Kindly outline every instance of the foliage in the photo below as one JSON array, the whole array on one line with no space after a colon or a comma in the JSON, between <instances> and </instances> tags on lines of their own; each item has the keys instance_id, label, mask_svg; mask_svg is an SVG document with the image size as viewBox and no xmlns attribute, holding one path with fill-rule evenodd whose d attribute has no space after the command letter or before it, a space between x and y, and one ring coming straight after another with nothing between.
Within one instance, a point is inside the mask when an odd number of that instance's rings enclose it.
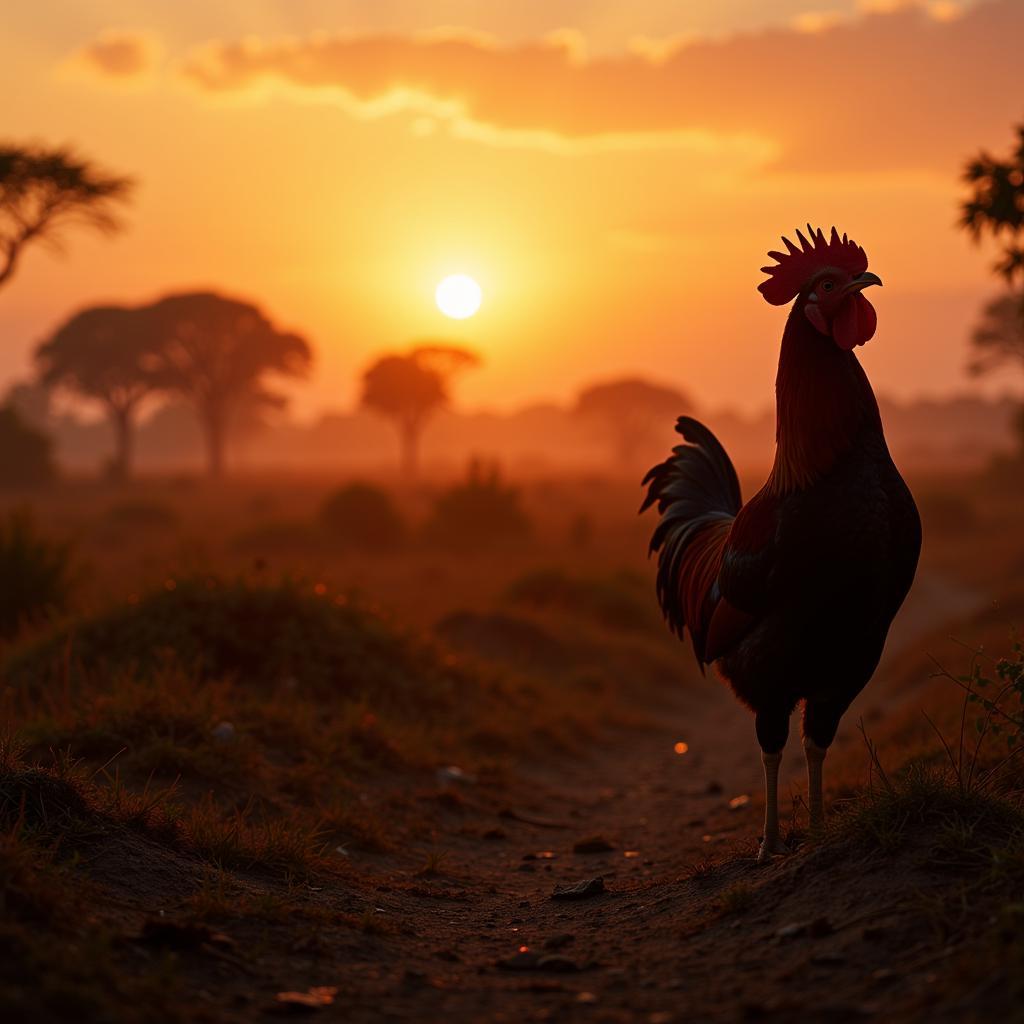
<instances>
[{"instance_id":1,"label":"foliage","mask_svg":"<svg viewBox=\"0 0 1024 1024\"><path fill-rule=\"evenodd\" d=\"M972 334L971 341L974 350L974 357L968 368L972 374L983 374L1006 363L1018 363L1024 370L1024 305L1020 296L1013 294L1004 294L993 299L985 306L982 319Z\"/></svg>"},{"instance_id":2,"label":"foliage","mask_svg":"<svg viewBox=\"0 0 1024 1024\"><path fill-rule=\"evenodd\" d=\"M158 355L157 339L150 329L144 310L110 306L88 308L71 317L37 348L35 356L41 379L48 387L63 387L79 395L100 401L110 417L117 444L112 474L118 479L129 475L135 416L141 402L162 385L156 366Z\"/></svg>"},{"instance_id":3,"label":"foliage","mask_svg":"<svg viewBox=\"0 0 1024 1024\"><path fill-rule=\"evenodd\" d=\"M284 404L284 398L266 388L266 375L300 376L307 371L313 357L307 340L296 334L279 330L256 305L210 292L170 294L142 310L157 354L152 369L162 388L181 394L195 405L207 442L210 476L219 477L224 469L224 448L228 432L239 414L251 411L253 404L278 407Z\"/></svg>"},{"instance_id":4,"label":"foliage","mask_svg":"<svg viewBox=\"0 0 1024 1024\"><path fill-rule=\"evenodd\" d=\"M127 199L132 185L129 179L107 174L67 150L5 144L0 146L0 286L13 275L24 247L33 241L48 241L57 245L63 229L73 224L82 224L105 231L116 229L118 223L114 212L117 204Z\"/></svg>"},{"instance_id":5,"label":"foliage","mask_svg":"<svg viewBox=\"0 0 1024 1024\"><path fill-rule=\"evenodd\" d=\"M506 591L506 597L510 602L542 611L560 610L589 618L603 626L626 631L661 628L660 618L651 603L641 578L625 572L606 578L590 579L574 577L559 569L552 568L534 571L515 580Z\"/></svg>"},{"instance_id":6,"label":"foliage","mask_svg":"<svg viewBox=\"0 0 1024 1024\"><path fill-rule=\"evenodd\" d=\"M171 504L156 499L140 497L123 499L114 503L107 509L106 518L109 523L115 526L145 529L163 530L176 527L180 519L178 512Z\"/></svg>"},{"instance_id":7,"label":"foliage","mask_svg":"<svg viewBox=\"0 0 1024 1024\"><path fill-rule=\"evenodd\" d=\"M478 549L495 547L524 539L532 533L532 525L521 505L519 490L503 485L497 464L487 467L477 460L472 460L466 480L442 493L436 500L429 519L424 528L424 536L431 541L453 549Z\"/></svg>"},{"instance_id":8,"label":"foliage","mask_svg":"<svg viewBox=\"0 0 1024 1024\"><path fill-rule=\"evenodd\" d=\"M347 546L355 546L377 553L385 553L401 543L405 537L406 527L393 500L387 492L370 484L355 482L341 487L328 496L321 509L320 519L325 529L340 542Z\"/></svg>"},{"instance_id":9,"label":"foliage","mask_svg":"<svg viewBox=\"0 0 1024 1024\"><path fill-rule=\"evenodd\" d=\"M448 404L450 380L456 372L479 364L479 357L464 348L437 342L425 342L416 346L404 355L391 354L380 357L365 371L363 381L362 404L395 421L399 428L402 447L402 469L408 478L414 477L417 470L419 439L426 422L436 411Z\"/></svg>"},{"instance_id":10,"label":"foliage","mask_svg":"<svg viewBox=\"0 0 1024 1024\"><path fill-rule=\"evenodd\" d=\"M125 672L146 679L174 664L206 680L233 679L246 688L372 699L376 705L436 706L459 686L459 681L425 643L398 633L382 619L340 597L333 598L291 580L261 586L242 579L226 580L198 575L175 580L129 604L61 629L9 657L4 675L11 682L37 688L60 682L68 670L77 684L99 672L110 677Z\"/></svg>"},{"instance_id":11,"label":"foliage","mask_svg":"<svg viewBox=\"0 0 1024 1024\"><path fill-rule=\"evenodd\" d=\"M963 792L982 791L998 782L1004 769L1024 750L1024 644L1014 636L1010 657L991 658L983 649L972 650L968 672L954 676L937 663L937 675L955 682L964 692L959 736L955 748L936 730L947 754L958 785ZM987 740L1005 743L1002 753L987 763L982 757ZM969 712L973 704L979 711L970 727ZM975 735L972 743L969 737L969 727L973 728Z\"/></svg>"},{"instance_id":12,"label":"foliage","mask_svg":"<svg viewBox=\"0 0 1024 1024\"><path fill-rule=\"evenodd\" d=\"M1017 280L1024 286L1024 123L1016 128L1017 141L1008 159L1000 160L983 151L968 162L964 170L964 179L971 193L961 206L961 225L977 240L987 233L1002 245L1002 257L993 267L1012 287Z\"/></svg>"},{"instance_id":13,"label":"foliage","mask_svg":"<svg viewBox=\"0 0 1024 1024\"><path fill-rule=\"evenodd\" d=\"M67 607L72 587L72 565L70 545L49 539L39 534L29 513L24 510L15 510L0 521L0 578L4 581L0 591L0 637L8 638L16 634L23 625L37 623L53 613L62 611Z\"/></svg>"},{"instance_id":14,"label":"foliage","mask_svg":"<svg viewBox=\"0 0 1024 1024\"><path fill-rule=\"evenodd\" d=\"M52 441L48 436L27 423L19 412L11 405L0 406L0 486L31 486L46 483L55 478L56 472L52 451Z\"/></svg>"},{"instance_id":15,"label":"foliage","mask_svg":"<svg viewBox=\"0 0 1024 1024\"><path fill-rule=\"evenodd\" d=\"M652 440L659 428L669 427L676 417L692 409L692 401L680 391L638 378L626 378L590 385L578 394L575 409L576 415L600 429L613 445L619 464L631 467L644 446Z\"/></svg>"}]
</instances>

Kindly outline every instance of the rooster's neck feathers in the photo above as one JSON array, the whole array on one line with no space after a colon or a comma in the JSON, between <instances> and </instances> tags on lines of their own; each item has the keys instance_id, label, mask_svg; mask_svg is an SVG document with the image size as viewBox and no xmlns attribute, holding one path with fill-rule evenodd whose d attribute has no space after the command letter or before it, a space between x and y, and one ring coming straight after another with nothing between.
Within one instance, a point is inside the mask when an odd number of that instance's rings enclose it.
<instances>
[{"instance_id":1,"label":"rooster's neck feathers","mask_svg":"<svg viewBox=\"0 0 1024 1024\"><path fill-rule=\"evenodd\" d=\"M877 403L867 378L855 355L841 349L819 334L796 304L791 312L783 338L776 386L777 400L777 451L767 490L778 495L805 488L831 469L842 455L851 449L862 429L869 424L881 427Z\"/></svg>"}]
</instances>

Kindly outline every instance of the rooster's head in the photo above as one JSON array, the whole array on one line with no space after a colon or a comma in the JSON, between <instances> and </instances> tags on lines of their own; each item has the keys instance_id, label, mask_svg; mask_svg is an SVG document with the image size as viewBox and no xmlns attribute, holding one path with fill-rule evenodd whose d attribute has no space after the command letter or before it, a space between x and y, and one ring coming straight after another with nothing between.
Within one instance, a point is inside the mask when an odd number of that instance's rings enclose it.
<instances>
[{"instance_id":1,"label":"rooster's head","mask_svg":"<svg viewBox=\"0 0 1024 1024\"><path fill-rule=\"evenodd\" d=\"M799 247L786 238L781 239L789 251L768 253L777 263L761 269L770 276L758 286L766 301L774 305L783 305L795 298L810 323L822 334L833 339L840 348L848 351L870 340L876 330L877 318L874 308L861 293L864 288L883 283L876 275L867 271L867 257L863 248L833 228L829 239L820 228L816 231L808 225L809 240L798 230Z\"/></svg>"}]
</instances>

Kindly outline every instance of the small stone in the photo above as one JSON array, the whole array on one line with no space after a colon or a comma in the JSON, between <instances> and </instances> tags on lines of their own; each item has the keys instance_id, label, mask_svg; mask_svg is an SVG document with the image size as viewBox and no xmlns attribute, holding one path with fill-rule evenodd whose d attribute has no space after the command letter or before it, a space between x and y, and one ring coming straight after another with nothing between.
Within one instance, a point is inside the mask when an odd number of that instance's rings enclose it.
<instances>
[{"instance_id":1,"label":"small stone","mask_svg":"<svg viewBox=\"0 0 1024 1024\"><path fill-rule=\"evenodd\" d=\"M848 962L848 957L838 953L818 953L810 956L810 961L813 965L820 966L839 966Z\"/></svg>"},{"instance_id":2,"label":"small stone","mask_svg":"<svg viewBox=\"0 0 1024 1024\"><path fill-rule=\"evenodd\" d=\"M615 846L602 836L598 835L585 839L579 841L574 844L573 852L579 854L591 854L611 852L615 850Z\"/></svg>"},{"instance_id":3,"label":"small stone","mask_svg":"<svg viewBox=\"0 0 1024 1024\"><path fill-rule=\"evenodd\" d=\"M512 956L497 960L496 966L505 970L521 971L528 970L537 970L540 959L540 954L527 950L521 950Z\"/></svg>"},{"instance_id":4,"label":"small stone","mask_svg":"<svg viewBox=\"0 0 1024 1024\"><path fill-rule=\"evenodd\" d=\"M566 973L579 971L580 967L575 961L564 955L555 954L541 957L537 964L537 969Z\"/></svg>"},{"instance_id":5,"label":"small stone","mask_svg":"<svg viewBox=\"0 0 1024 1024\"><path fill-rule=\"evenodd\" d=\"M552 894L551 899L568 900L584 899L602 894L606 891L603 877L597 877L581 881L573 885L560 887L556 886Z\"/></svg>"},{"instance_id":6,"label":"small stone","mask_svg":"<svg viewBox=\"0 0 1024 1024\"><path fill-rule=\"evenodd\" d=\"M304 992L296 991L279 992L276 996L276 1009L285 1011L300 1012L321 1009L332 1004L338 991L336 987L321 986L310 988Z\"/></svg>"},{"instance_id":7,"label":"small stone","mask_svg":"<svg viewBox=\"0 0 1024 1024\"><path fill-rule=\"evenodd\" d=\"M224 743L232 742L236 737L236 730L234 725L229 721L220 721L211 731L212 738L219 742Z\"/></svg>"},{"instance_id":8,"label":"small stone","mask_svg":"<svg viewBox=\"0 0 1024 1024\"><path fill-rule=\"evenodd\" d=\"M455 783L470 785L477 783L475 777L467 773L459 767L454 765L449 765L437 769L436 775L437 783L441 786L446 786Z\"/></svg>"},{"instance_id":9,"label":"small stone","mask_svg":"<svg viewBox=\"0 0 1024 1024\"><path fill-rule=\"evenodd\" d=\"M587 1005L596 1003L599 999L595 993L588 991L582 991L577 994L576 999L576 1003Z\"/></svg>"}]
</instances>

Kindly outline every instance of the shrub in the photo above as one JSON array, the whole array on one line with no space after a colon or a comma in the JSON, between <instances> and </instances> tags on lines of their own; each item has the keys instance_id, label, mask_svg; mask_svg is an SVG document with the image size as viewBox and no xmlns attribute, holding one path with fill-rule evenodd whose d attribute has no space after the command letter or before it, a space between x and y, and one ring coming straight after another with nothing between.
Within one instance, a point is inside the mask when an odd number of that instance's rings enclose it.
<instances>
[{"instance_id":1,"label":"shrub","mask_svg":"<svg viewBox=\"0 0 1024 1024\"><path fill-rule=\"evenodd\" d=\"M68 543L48 539L38 532L28 510L15 510L0 521L0 598L0 637L9 638L24 625L36 623L53 613L66 610L71 589L71 552Z\"/></svg>"},{"instance_id":2,"label":"shrub","mask_svg":"<svg viewBox=\"0 0 1024 1024\"><path fill-rule=\"evenodd\" d=\"M376 551L384 551L402 542L406 532L405 525L390 495L381 489L370 484L355 482L337 489L325 500L320 513L321 524L334 538L346 545L370 548Z\"/></svg>"},{"instance_id":3,"label":"shrub","mask_svg":"<svg viewBox=\"0 0 1024 1024\"><path fill-rule=\"evenodd\" d=\"M591 579L572 577L558 569L545 569L530 573L514 581L506 591L506 599L512 603L541 611L566 611L592 620L603 626L629 631L661 627L660 618L643 580L634 574L622 573L606 578Z\"/></svg>"},{"instance_id":4,"label":"shrub","mask_svg":"<svg viewBox=\"0 0 1024 1024\"><path fill-rule=\"evenodd\" d=\"M532 533L532 526L522 507L519 491L503 485L497 465L486 467L475 459L470 465L466 481L451 488L438 497L424 531L427 539L447 547L466 549L496 546L525 539Z\"/></svg>"},{"instance_id":5,"label":"shrub","mask_svg":"<svg viewBox=\"0 0 1024 1024\"><path fill-rule=\"evenodd\" d=\"M280 553L305 553L314 552L322 548L322 538L313 526L304 521L287 519L270 519L260 524L244 530L237 534L232 540L232 545L236 550L264 557Z\"/></svg>"},{"instance_id":6,"label":"shrub","mask_svg":"<svg viewBox=\"0 0 1024 1024\"><path fill-rule=\"evenodd\" d=\"M49 482L55 478L56 474L52 451L52 441L48 436L25 422L12 405L0 406L0 486L33 486Z\"/></svg>"},{"instance_id":7,"label":"shrub","mask_svg":"<svg viewBox=\"0 0 1024 1024\"><path fill-rule=\"evenodd\" d=\"M112 525L145 529L163 529L176 526L179 521L178 513L170 504L158 500L139 498L137 499L126 499L113 504L107 509L106 518Z\"/></svg>"},{"instance_id":8,"label":"shrub","mask_svg":"<svg viewBox=\"0 0 1024 1024\"><path fill-rule=\"evenodd\" d=\"M9 657L3 674L12 684L44 687L59 681L67 670L76 684L85 675L96 681L132 674L141 679L153 679L171 663L208 680L231 678L242 688L294 689L305 695L336 696L371 702L376 710L391 707L426 710L450 705L466 683L425 641L398 632L383 619L348 602L290 580L260 586L242 579L230 580L195 576L180 579L131 603L60 629Z\"/></svg>"}]
</instances>

